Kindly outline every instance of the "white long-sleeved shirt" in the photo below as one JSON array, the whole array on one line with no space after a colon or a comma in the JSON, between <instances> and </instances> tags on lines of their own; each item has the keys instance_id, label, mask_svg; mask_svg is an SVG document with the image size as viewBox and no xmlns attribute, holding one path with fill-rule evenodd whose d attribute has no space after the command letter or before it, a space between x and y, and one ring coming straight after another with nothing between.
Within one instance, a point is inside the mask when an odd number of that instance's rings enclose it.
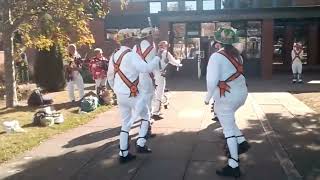
<instances>
[{"instance_id":1,"label":"white long-sleeved shirt","mask_svg":"<svg viewBox=\"0 0 320 180\"><path fill-rule=\"evenodd\" d=\"M302 61L301 61L303 57L303 50L301 50L301 51L298 55L299 58L295 58L296 56L295 50L292 50L291 52L292 62L297 62L302 63Z\"/></svg>"},{"instance_id":2,"label":"white long-sleeved shirt","mask_svg":"<svg viewBox=\"0 0 320 180\"><path fill-rule=\"evenodd\" d=\"M140 73L139 78L140 81L138 85L138 90L139 88L140 93L153 93L155 89L154 86L152 78L150 77L150 73ZM145 59L147 63L149 63L156 60L158 61L161 59L157 56L156 55L156 48L154 42L152 47L152 49L147 55ZM144 40L140 42L140 46L142 53L146 51L146 50L150 45L149 41L145 40ZM133 48L133 52L137 52L137 46L136 44Z\"/></svg>"},{"instance_id":3,"label":"white long-sleeved shirt","mask_svg":"<svg viewBox=\"0 0 320 180\"><path fill-rule=\"evenodd\" d=\"M159 58L154 60L149 63L145 63L137 53L131 51L124 55L124 56L122 61L120 65L120 69L125 76L132 82L134 82L138 77L140 73L148 73L153 71L154 70L159 69ZM115 74L114 67L114 63L113 61L117 62L119 59L118 59L122 52L123 52L131 48L129 48L125 46L121 46L119 50L114 53L111 57L109 62L109 66L107 76L109 84L116 94L126 95L130 96L130 90L128 86L124 83L118 74Z\"/></svg>"},{"instance_id":4,"label":"white long-sleeved shirt","mask_svg":"<svg viewBox=\"0 0 320 180\"><path fill-rule=\"evenodd\" d=\"M222 99L234 98L238 98L238 94L247 92L245 77L241 75L233 81L226 83L231 87L230 92L225 92L225 96L220 97L220 90L218 86L219 81L224 81L237 71L236 70L236 69L233 65L226 57L221 54L216 52L217 53L214 53L210 56L207 68L207 77L206 75L207 83L207 94L205 100L207 102L209 102L212 97L214 101L216 101Z\"/></svg>"},{"instance_id":5,"label":"white long-sleeved shirt","mask_svg":"<svg viewBox=\"0 0 320 180\"><path fill-rule=\"evenodd\" d=\"M159 79L161 79L165 77L161 76L161 71L163 71L166 67L168 64L169 63L175 66L181 66L181 64L180 60L176 60L171 53L166 50L163 50L161 55L161 59L160 61L161 65L160 70L154 71L154 73L156 81Z\"/></svg>"}]
</instances>

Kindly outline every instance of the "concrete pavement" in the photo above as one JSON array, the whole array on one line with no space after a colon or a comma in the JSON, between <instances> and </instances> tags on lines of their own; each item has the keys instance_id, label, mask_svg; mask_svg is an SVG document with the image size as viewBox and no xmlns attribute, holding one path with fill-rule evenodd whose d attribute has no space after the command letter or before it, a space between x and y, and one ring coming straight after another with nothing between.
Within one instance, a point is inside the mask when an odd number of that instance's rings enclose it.
<instances>
[{"instance_id":1,"label":"concrete pavement","mask_svg":"<svg viewBox=\"0 0 320 180\"><path fill-rule=\"evenodd\" d=\"M102 114L96 119L85 125L54 137L21 156L7 163L0 166L0 179L35 180L40 179L100 180L145 180L149 179L158 180L198 180L227 179L216 176L215 170L225 164L226 159L222 150L224 139L219 124L211 120L210 106L203 105L205 85L203 81L180 79L172 79L168 86L171 90L169 109L163 111L164 119L154 122L153 131L158 135L149 142L154 152L149 155L139 155L136 161L121 166L117 161L118 149L118 137L120 129L119 116L116 107ZM243 131L252 146L249 152L240 156L242 175L241 179L252 180L272 180L299 179L316 180L320 178L319 167L319 119L316 113L288 93L279 91L275 94L271 92L257 92L252 86L252 91L246 103L236 114L238 125ZM137 137L138 125L131 132L131 149L134 153L134 142ZM260 82L251 81L253 85Z\"/></svg>"}]
</instances>

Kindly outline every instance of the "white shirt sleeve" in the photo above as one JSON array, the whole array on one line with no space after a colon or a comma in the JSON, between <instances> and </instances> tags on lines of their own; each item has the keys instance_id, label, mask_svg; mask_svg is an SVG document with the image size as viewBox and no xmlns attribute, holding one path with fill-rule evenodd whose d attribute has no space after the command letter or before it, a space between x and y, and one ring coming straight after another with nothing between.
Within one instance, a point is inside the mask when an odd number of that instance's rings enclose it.
<instances>
[{"instance_id":1,"label":"white shirt sleeve","mask_svg":"<svg viewBox=\"0 0 320 180\"><path fill-rule=\"evenodd\" d=\"M108 67L107 76L108 82L111 88L113 89L114 85L114 80L115 74L114 69L113 56L111 56L110 59Z\"/></svg>"},{"instance_id":2,"label":"white shirt sleeve","mask_svg":"<svg viewBox=\"0 0 320 180\"><path fill-rule=\"evenodd\" d=\"M138 72L143 73L149 73L153 71L154 70L159 69L159 62L160 58L156 56L156 58L152 59L153 60L148 63L146 63L138 54L134 53L131 53L129 54L132 61L131 61L134 67Z\"/></svg>"},{"instance_id":3,"label":"white shirt sleeve","mask_svg":"<svg viewBox=\"0 0 320 180\"><path fill-rule=\"evenodd\" d=\"M180 66L181 63L180 60L176 60L170 52L168 52L167 57L169 61L169 63L175 66ZM167 58L165 57L166 55L165 53L164 58ZM165 52L166 53L166 50Z\"/></svg>"},{"instance_id":4,"label":"white shirt sleeve","mask_svg":"<svg viewBox=\"0 0 320 180\"><path fill-rule=\"evenodd\" d=\"M220 76L219 77L220 72L219 63L219 59L217 58L217 54L214 54L210 57L207 68L207 73L206 77L207 81L207 94L205 100L205 102L209 102L212 97L215 90L216 89L219 82Z\"/></svg>"}]
</instances>

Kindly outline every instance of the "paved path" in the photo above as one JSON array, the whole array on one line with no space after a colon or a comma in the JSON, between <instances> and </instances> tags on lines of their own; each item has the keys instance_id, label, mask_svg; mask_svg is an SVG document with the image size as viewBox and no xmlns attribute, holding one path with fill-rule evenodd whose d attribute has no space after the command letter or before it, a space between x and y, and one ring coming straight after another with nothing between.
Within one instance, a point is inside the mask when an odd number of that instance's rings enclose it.
<instances>
[{"instance_id":1,"label":"paved path","mask_svg":"<svg viewBox=\"0 0 320 180\"><path fill-rule=\"evenodd\" d=\"M163 110L164 119L154 122L153 131L159 135L150 141L150 145L153 149L153 153L149 155L139 155L136 161L121 166L117 161L118 148L119 118L116 107L100 116L96 119L85 125L65 133L56 136L18 158L0 166L0 179L35 180L67 179L76 180L157 180L218 180L223 178L216 176L215 170L225 164L226 159L222 150L224 141L221 129L218 123L211 121L210 106L203 106L204 86L203 81L193 81L180 79L178 83L172 83L168 86L175 90L170 93L171 103L168 110ZM288 93L261 93L255 92L250 94L246 103L236 114L238 124L252 145L250 151L246 154L241 156L241 169L245 175L240 179L253 180L272 180L301 179L303 175L307 180L320 179L319 151L319 119L312 110ZM131 131L131 147L134 147L134 142L137 136L137 127ZM307 120L303 120L308 116Z\"/></svg>"}]
</instances>

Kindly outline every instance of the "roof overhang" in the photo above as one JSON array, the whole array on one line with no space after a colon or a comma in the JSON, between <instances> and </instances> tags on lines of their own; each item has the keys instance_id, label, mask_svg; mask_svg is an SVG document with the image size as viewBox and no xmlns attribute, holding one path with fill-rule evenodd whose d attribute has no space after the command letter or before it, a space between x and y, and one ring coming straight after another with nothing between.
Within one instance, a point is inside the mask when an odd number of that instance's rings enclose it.
<instances>
[{"instance_id":1,"label":"roof overhang","mask_svg":"<svg viewBox=\"0 0 320 180\"><path fill-rule=\"evenodd\" d=\"M159 15L160 20L172 22L178 22L201 21L224 21L241 20L272 19L288 19L311 18L320 18L320 6L307 6L305 7L294 7L272 8L266 8L244 9L227 9L204 11L194 11L172 12L160 12Z\"/></svg>"}]
</instances>

